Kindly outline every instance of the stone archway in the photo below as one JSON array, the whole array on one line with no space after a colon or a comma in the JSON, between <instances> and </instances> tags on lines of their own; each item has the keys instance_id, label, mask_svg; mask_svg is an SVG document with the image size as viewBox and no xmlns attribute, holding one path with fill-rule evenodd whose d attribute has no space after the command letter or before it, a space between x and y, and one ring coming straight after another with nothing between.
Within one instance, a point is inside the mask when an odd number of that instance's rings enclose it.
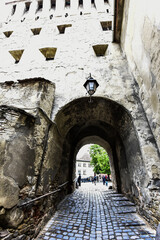
<instances>
[{"instance_id":1,"label":"stone archway","mask_svg":"<svg viewBox=\"0 0 160 240\"><path fill-rule=\"evenodd\" d=\"M133 197L134 196L138 197L138 189L136 189L136 184L137 178L135 178L136 173L143 167L143 163L136 133L130 114L124 107L117 103L108 99L96 97L91 104L88 102L88 98L83 98L72 101L59 111L55 119L58 128L64 140L61 167L61 173L72 182L74 178L75 160L76 154L80 147L86 140L91 141L92 138L96 138L102 144L109 145L113 157L111 165L112 165L114 180L114 186L118 191ZM141 175L139 175L139 182L142 182Z\"/></svg>"},{"instance_id":2,"label":"stone archway","mask_svg":"<svg viewBox=\"0 0 160 240\"><path fill-rule=\"evenodd\" d=\"M105 146L105 148L109 148L112 153L112 158L111 162L114 188L119 192L124 193L130 200L134 201L138 208L137 208L150 223L156 226L160 218L158 209L160 205L156 204L156 200L159 195L159 183L158 166L159 162L158 153L155 140L149 125L147 121L145 113L139 99L135 97L134 112L132 108L127 108L112 100L101 97L93 97L93 101L90 105L87 98L83 98L75 99L60 109L55 118L55 122L62 139L62 156L60 166L60 174L64 176L64 179L70 181L70 185L73 190L73 181L75 177L75 167L76 155L80 147L85 143L89 143L95 140Z\"/></svg>"}]
</instances>

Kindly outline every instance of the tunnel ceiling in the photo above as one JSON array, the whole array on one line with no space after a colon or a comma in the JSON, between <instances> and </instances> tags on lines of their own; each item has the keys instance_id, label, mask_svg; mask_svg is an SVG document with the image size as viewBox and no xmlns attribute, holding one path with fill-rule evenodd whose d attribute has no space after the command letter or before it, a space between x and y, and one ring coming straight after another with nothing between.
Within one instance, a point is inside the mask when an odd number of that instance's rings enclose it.
<instances>
[{"instance_id":1,"label":"tunnel ceiling","mask_svg":"<svg viewBox=\"0 0 160 240\"><path fill-rule=\"evenodd\" d=\"M79 125L74 126L70 131L69 134L70 137L74 143L75 144L76 144L83 139L89 136L91 137L94 136L98 136L106 141L111 145L113 145L118 136L118 134L114 128L107 124L98 120L96 121L90 121L86 123Z\"/></svg>"},{"instance_id":2,"label":"tunnel ceiling","mask_svg":"<svg viewBox=\"0 0 160 240\"><path fill-rule=\"evenodd\" d=\"M83 98L72 101L60 110L55 119L58 129L61 134L61 136L66 137L69 131L75 141L81 141L79 140L88 136L95 135L107 140L111 145L118 133L122 137L120 138L125 138L125 136L128 132L132 124L131 118L129 114L124 107L115 102L108 99L100 98L95 96L92 103L89 103L88 98Z\"/></svg>"},{"instance_id":3,"label":"tunnel ceiling","mask_svg":"<svg viewBox=\"0 0 160 240\"><path fill-rule=\"evenodd\" d=\"M75 153L76 156L78 152L84 145L91 144L95 144L99 145L105 149L109 156L110 155L112 158L112 151L110 146L108 142L107 142L103 139L101 137L92 135L93 136L88 136L84 138L83 138L78 142Z\"/></svg>"}]
</instances>

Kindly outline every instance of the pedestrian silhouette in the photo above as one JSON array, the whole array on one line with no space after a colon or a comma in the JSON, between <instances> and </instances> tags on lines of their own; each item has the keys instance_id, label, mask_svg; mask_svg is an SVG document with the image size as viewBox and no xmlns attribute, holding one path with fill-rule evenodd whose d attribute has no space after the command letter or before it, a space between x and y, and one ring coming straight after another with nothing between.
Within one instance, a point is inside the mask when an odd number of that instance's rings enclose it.
<instances>
[{"instance_id":1,"label":"pedestrian silhouette","mask_svg":"<svg viewBox=\"0 0 160 240\"><path fill-rule=\"evenodd\" d=\"M77 180L79 185L80 187L81 185L81 177L80 173Z\"/></svg>"}]
</instances>

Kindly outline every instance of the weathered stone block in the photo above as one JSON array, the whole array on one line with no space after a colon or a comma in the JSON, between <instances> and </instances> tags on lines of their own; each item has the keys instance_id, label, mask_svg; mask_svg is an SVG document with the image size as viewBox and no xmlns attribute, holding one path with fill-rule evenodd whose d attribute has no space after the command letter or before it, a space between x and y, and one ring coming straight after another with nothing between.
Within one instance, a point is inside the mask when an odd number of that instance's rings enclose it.
<instances>
[{"instance_id":1,"label":"weathered stone block","mask_svg":"<svg viewBox=\"0 0 160 240\"><path fill-rule=\"evenodd\" d=\"M3 129L0 134L0 142L1 148L3 153L0 158L1 166L1 170L3 167L3 174L13 179L20 187L25 183L27 179L27 175L34 175L34 166L35 152L33 146L33 127L34 119L30 114L25 113L21 110L10 108L4 107L0 107L0 112L1 118L0 120L3 126Z\"/></svg>"},{"instance_id":2,"label":"weathered stone block","mask_svg":"<svg viewBox=\"0 0 160 240\"><path fill-rule=\"evenodd\" d=\"M0 84L0 91L4 97L1 98L0 115L1 128L0 137L0 149L1 153L0 158L0 171L1 175L0 182L1 186L0 191L0 205L4 211L1 211L1 215L0 221L11 227L16 227L24 220L24 214L22 210L13 207L17 205L20 198L24 199L28 197L35 197L35 193L37 184L37 178L41 173L41 166L43 163L43 155L45 151L45 146L48 139L47 137L48 125L51 125L50 117L52 109L52 105L54 100L54 84L51 83L43 79L33 79L17 83L8 83ZM16 93L21 92L21 95Z\"/></svg>"},{"instance_id":3,"label":"weathered stone block","mask_svg":"<svg viewBox=\"0 0 160 240\"><path fill-rule=\"evenodd\" d=\"M22 210L18 208L14 208L8 211L7 212L6 217L5 215L4 221L6 221L7 225L10 227L16 228L23 220L24 218L24 214Z\"/></svg>"},{"instance_id":4,"label":"weathered stone block","mask_svg":"<svg viewBox=\"0 0 160 240\"><path fill-rule=\"evenodd\" d=\"M6 208L11 208L17 204L19 199L19 188L17 184L16 185L15 181L10 178L8 178L4 176L2 177L1 175L0 180L0 206Z\"/></svg>"},{"instance_id":5,"label":"weathered stone block","mask_svg":"<svg viewBox=\"0 0 160 240\"><path fill-rule=\"evenodd\" d=\"M6 83L1 83L0 86L0 104L3 105L13 106L22 109L24 109L29 112L33 114L35 114L36 108L42 109L49 118L52 110L52 106L54 99L54 88L55 90L54 84L42 78L33 78L35 79L31 79L19 80L19 83L12 83L14 82Z\"/></svg>"}]
</instances>

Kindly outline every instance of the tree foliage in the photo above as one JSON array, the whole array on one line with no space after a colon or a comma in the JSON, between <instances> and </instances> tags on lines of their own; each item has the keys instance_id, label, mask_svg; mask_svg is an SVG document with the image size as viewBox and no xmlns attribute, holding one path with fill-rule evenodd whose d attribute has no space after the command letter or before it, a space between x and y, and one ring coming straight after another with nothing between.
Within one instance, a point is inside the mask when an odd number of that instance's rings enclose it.
<instances>
[{"instance_id":1,"label":"tree foliage","mask_svg":"<svg viewBox=\"0 0 160 240\"><path fill-rule=\"evenodd\" d=\"M109 157L106 151L100 146L96 144L90 146L90 155L92 159L90 163L91 163L91 164L94 168L94 172L97 174L102 173L107 174L111 174L110 170Z\"/></svg>"}]
</instances>

